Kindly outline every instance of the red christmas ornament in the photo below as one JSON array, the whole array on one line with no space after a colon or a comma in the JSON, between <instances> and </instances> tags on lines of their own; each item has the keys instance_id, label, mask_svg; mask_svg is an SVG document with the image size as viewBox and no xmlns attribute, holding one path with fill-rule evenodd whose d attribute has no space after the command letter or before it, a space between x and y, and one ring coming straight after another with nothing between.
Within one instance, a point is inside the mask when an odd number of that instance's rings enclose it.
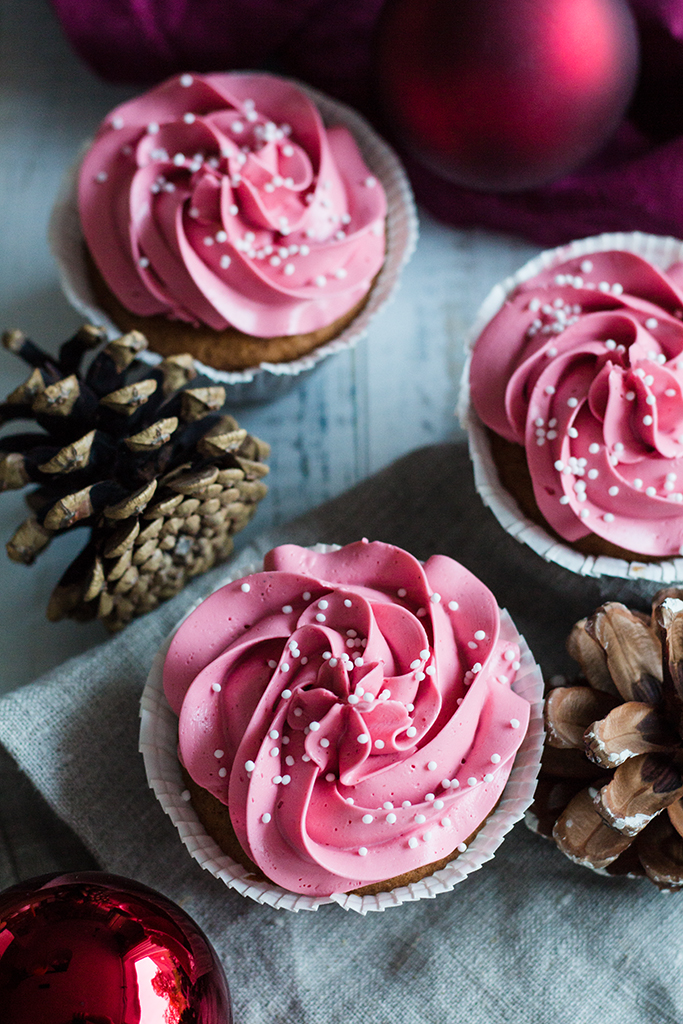
<instances>
[{"instance_id":1,"label":"red christmas ornament","mask_svg":"<svg viewBox=\"0 0 683 1024\"><path fill-rule=\"evenodd\" d=\"M162 895L129 879L97 872L42 877L26 881L0 894L0 1020L8 1024L232 1024L230 1001L224 973L208 940L185 912Z\"/></svg>"},{"instance_id":2,"label":"red christmas ornament","mask_svg":"<svg viewBox=\"0 0 683 1024\"><path fill-rule=\"evenodd\" d=\"M411 153L458 185L482 190L511 191L540 185L576 168L604 144L621 119L633 92L638 66L638 43L634 20L625 0L390 0L380 25L377 56L380 94L386 115Z\"/></svg>"}]
</instances>

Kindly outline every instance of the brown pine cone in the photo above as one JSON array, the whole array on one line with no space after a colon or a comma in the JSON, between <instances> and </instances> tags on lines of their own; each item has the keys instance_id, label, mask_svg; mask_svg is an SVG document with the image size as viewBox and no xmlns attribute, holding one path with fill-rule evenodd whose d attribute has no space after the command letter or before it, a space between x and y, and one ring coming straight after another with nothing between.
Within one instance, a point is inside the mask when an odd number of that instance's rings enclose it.
<instances>
[{"instance_id":1,"label":"brown pine cone","mask_svg":"<svg viewBox=\"0 0 683 1024\"><path fill-rule=\"evenodd\" d=\"M0 491L38 484L26 497L33 514L20 526L6 547L11 559L30 565L56 534L76 526L89 528L89 540L53 590L46 614L54 622L66 616L84 620L99 617L112 632L177 593L188 580L229 556L233 548L232 536L246 525L267 489L261 479L267 472L268 445L253 437L222 411L226 390L219 386L189 386L198 377L190 355L171 356L152 369L136 357L148 346L143 334L133 331L104 345L83 373L80 368L85 353L106 339L100 329L87 325L62 345L56 358L45 353L18 331L6 332L2 344L33 366L29 378L0 405L0 425L16 419L33 420L41 429L0 438Z\"/></svg>"},{"instance_id":2,"label":"brown pine cone","mask_svg":"<svg viewBox=\"0 0 683 1024\"><path fill-rule=\"evenodd\" d=\"M547 734L538 789L526 823L552 840L574 862L611 874L647 875L659 888L672 891L683 888L683 590L667 589L655 595L651 617L630 610L618 602L609 602L575 626L567 642L568 651L579 663L583 674L572 684L552 688L547 695L545 714Z\"/></svg>"}]
</instances>

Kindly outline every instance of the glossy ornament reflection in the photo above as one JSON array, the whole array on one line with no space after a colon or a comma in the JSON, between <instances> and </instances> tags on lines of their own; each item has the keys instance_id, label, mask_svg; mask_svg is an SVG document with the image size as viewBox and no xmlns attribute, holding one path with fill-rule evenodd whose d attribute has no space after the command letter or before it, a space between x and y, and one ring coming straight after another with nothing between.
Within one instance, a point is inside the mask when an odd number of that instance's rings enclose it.
<instances>
[{"instance_id":1,"label":"glossy ornament reflection","mask_svg":"<svg viewBox=\"0 0 683 1024\"><path fill-rule=\"evenodd\" d=\"M49 876L28 880L0 894L0 1020L5 1024L232 1024L228 984L214 950L192 919L178 906L155 891L126 878L95 872Z\"/></svg>"},{"instance_id":2,"label":"glossy ornament reflection","mask_svg":"<svg viewBox=\"0 0 683 1024\"><path fill-rule=\"evenodd\" d=\"M512 191L538 186L578 167L604 145L618 124L633 92L638 66L638 41L634 19L626 0L388 0L377 33L376 63L379 91L387 121L402 144L425 165L457 185L483 190Z\"/></svg>"}]
</instances>

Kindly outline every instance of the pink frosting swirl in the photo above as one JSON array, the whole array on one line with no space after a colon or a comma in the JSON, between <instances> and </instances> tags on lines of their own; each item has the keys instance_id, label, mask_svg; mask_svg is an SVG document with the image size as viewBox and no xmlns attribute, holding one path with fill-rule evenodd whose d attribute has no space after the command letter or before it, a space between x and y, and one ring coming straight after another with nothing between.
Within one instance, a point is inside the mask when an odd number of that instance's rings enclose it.
<instances>
[{"instance_id":1,"label":"pink frosting swirl","mask_svg":"<svg viewBox=\"0 0 683 1024\"><path fill-rule=\"evenodd\" d=\"M601 252L558 264L520 285L478 338L473 352L470 379L472 402L481 420L500 436L524 446L538 506L549 525L562 537L571 542L593 533L625 549L654 557L683 553L683 264L677 263L664 273L631 252Z\"/></svg>"},{"instance_id":2,"label":"pink frosting swirl","mask_svg":"<svg viewBox=\"0 0 683 1024\"><path fill-rule=\"evenodd\" d=\"M367 292L384 259L386 202L382 186L369 172L348 129L340 125L326 129L314 104L293 84L268 74L181 75L116 108L104 121L80 168L78 199L82 229L89 250L108 286L127 309L141 316L161 315L222 330L229 326L263 338L311 332L328 325L351 309Z\"/></svg>"},{"instance_id":3,"label":"pink frosting swirl","mask_svg":"<svg viewBox=\"0 0 683 1024\"><path fill-rule=\"evenodd\" d=\"M193 779L227 805L240 845L269 878L292 892L327 895L396 876L448 855L471 834L497 803L528 723L529 704L511 690L520 652L512 625L501 626L498 607L490 591L458 563L444 556L432 556L424 566L403 550L383 543L362 541L325 554L294 546L276 547L265 559L264 571L227 585L205 601L180 627L171 643L164 669L165 693L179 720L179 756Z\"/></svg>"}]
</instances>

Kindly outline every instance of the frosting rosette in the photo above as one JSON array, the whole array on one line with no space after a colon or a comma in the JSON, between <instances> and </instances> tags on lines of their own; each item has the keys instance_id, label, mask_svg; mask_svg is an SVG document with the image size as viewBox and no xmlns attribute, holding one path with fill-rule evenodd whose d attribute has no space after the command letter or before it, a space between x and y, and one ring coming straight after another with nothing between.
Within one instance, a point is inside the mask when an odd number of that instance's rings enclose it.
<instances>
[{"instance_id":1,"label":"frosting rosette","mask_svg":"<svg viewBox=\"0 0 683 1024\"><path fill-rule=\"evenodd\" d=\"M82 161L77 198L85 244L109 288L128 311L141 316L161 315L221 331L229 327L264 338L312 332L330 324L354 307L368 291L384 260L386 200L381 183L369 172L349 130L340 124L326 128L314 103L293 83L264 73L179 75L110 112Z\"/></svg>"},{"instance_id":2,"label":"frosting rosette","mask_svg":"<svg viewBox=\"0 0 683 1024\"><path fill-rule=\"evenodd\" d=\"M240 847L268 878L291 892L327 896L400 875L453 854L476 831L500 797L528 724L530 704L510 688L519 664L518 638L510 623L502 622L492 593L456 561L437 554L423 565L405 551L387 544L363 541L327 552L286 545L267 554L263 571L226 585L201 604L181 625L170 644L164 667L164 691L179 720L179 756L193 780L227 806Z\"/></svg>"},{"instance_id":3,"label":"frosting rosette","mask_svg":"<svg viewBox=\"0 0 683 1024\"><path fill-rule=\"evenodd\" d=\"M592 533L626 550L657 558L683 553L683 263L675 263L665 272L631 251L606 251L579 256L554 265L519 285L478 337L472 355L470 373L471 402L483 423L506 440L524 446L536 503L548 525L570 544Z\"/></svg>"}]
</instances>

